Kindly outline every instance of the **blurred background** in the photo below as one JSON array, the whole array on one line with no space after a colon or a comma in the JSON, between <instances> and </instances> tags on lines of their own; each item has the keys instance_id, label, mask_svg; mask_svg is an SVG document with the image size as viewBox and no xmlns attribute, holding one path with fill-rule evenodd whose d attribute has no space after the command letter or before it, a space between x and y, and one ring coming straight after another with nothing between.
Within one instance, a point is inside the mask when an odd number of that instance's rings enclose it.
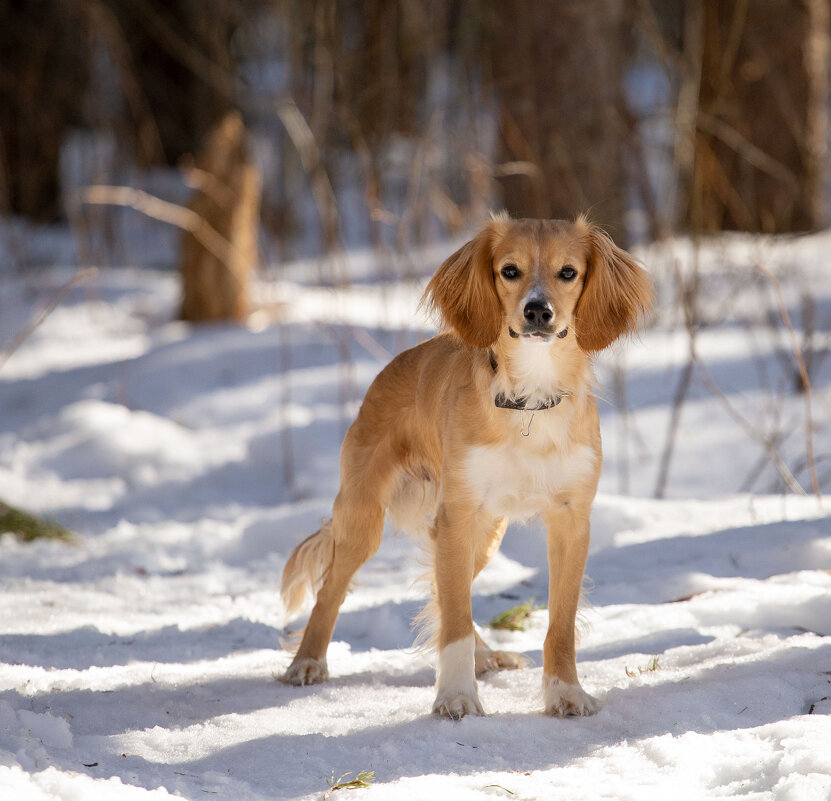
<instances>
[{"instance_id":1,"label":"blurred background","mask_svg":"<svg viewBox=\"0 0 831 801\"><path fill-rule=\"evenodd\" d=\"M762 466L774 468L766 487L815 492L831 482L831 454L813 454L810 438L831 419L831 404L823 397L796 422L781 420L782 398L789 397L797 410L831 347L831 303L815 281L831 267L815 263L825 240L812 239L808 260L789 244L828 225L829 3L825 0L302 0L0 0L0 277L5 281L45 266L152 268L180 275L181 299L174 315L191 321L226 320L280 324L293 297L281 280L334 289L366 283L417 284L495 208L516 216L572 217L585 210L623 246L633 248L656 278L659 304L651 329L683 338L660 381L668 404L659 445L651 451L650 493L663 495L685 398L698 391L710 396L758 448ZM742 385L757 393L752 405L732 402L697 345L699 334L726 324L742 334L756 376ZM601 362L601 377L621 412L618 490L630 490L628 462L643 448L627 417L627 364L615 354ZM4 362L30 331L13 313L18 306L0 293ZM353 327L348 334L381 362L413 341L407 333L389 341ZM761 487L752 466L741 488ZM341 393L350 403L361 396L360 386ZM60 303L60 283L42 293ZM400 307L414 313L410 296Z\"/></svg>"},{"instance_id":2,"label":"blurred background","mask_svg":"<svg viewBox=\"0 0 831 801\"><path fill-rule=\"evenodd\" d=\"M827 0L564 0L555 3L500 0L0 0L0 211L40 223L70 222L97 263L124 259L123 217L79 205L79 187L102 184L137 187L180 203L199 178L194 162L212 130L233 110L242 114L248 156L261 176L260 243L267 261L313 256L334 248L379 247L399 250L455 233L480 221L491 207L519 216L570 217L585 209L625 245L677 231L703 233L730 230L775 233L815 230L826 224L829 15Z\"/></svg>"}]
</instances>

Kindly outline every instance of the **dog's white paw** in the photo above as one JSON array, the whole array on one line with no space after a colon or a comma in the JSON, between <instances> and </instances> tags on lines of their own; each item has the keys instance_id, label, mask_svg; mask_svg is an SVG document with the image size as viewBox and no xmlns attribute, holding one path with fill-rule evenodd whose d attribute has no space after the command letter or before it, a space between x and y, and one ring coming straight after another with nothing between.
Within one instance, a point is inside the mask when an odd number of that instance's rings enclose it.
<instances>
[{"instance_id":1,"label":"dog's white paw","mask_svg":"<svg viewBox=\"0 0 831 801\"><path fill-rule=\"evenodd\" d=\"M295 659L281 678L284 683L301 686L319 683L325 681L328 677L328 670L325 660L321 660L310 658L303 658L299 659Z\"/></svg>"},{"instance_id":2,"label":"dog's white paw","mask_svg":"<svg viewBox=\"0 0 831 801\"><path fill-rule=\"evenodd\" d=\"M455 720L459 720L467 714L478 715L485 715L477 694L472 695L463 693L449 693L445 694L439 693L433 707L433 714L448 718Z\"/></svg>"},{"instance_id":3,"label":"dog's white paw","mask_svg":"<svg viewBox=\"0 0 831 801\"><path fill-rule=\"evenodd\" d=\"M558 717L568 717L593 715L602 707L597 699L585 692L579 684L573 685L561 682L558 678L545 676L543 680L545 705L546 714Z\"/></svg>"},{"instance_id":4,"label":"dog's white paw","mask_svg":"<svg viewBox=\"0 0 831 801\"><path fill-rule=\"evenodd\" d=\"M479 701L474 669L474 651L475 645L474 634L446 645L439 651L437 669L437 697L432 709L434 714L458 720L468 714L483 715L484 711Z\"/></svg>"}]
</instances>

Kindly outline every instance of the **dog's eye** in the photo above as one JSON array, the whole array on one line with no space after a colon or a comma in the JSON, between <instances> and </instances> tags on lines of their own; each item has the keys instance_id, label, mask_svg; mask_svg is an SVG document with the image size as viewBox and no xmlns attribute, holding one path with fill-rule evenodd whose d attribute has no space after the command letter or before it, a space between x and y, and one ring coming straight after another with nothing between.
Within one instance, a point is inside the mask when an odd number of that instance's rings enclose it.
<instances>
[{"instance_id":1,"label":"dog's eye","mask_svg":"<svg viewBox=\"0 0 831 801\"><path fill-rule=\"evenodd\" d=\"M507 280L513 280L519 277L520 273L516 265L508 264L503 267L500 272L503 278Z\"/></svg>"},{"instance_id":2,"label":"dog's eye","mask_svg":"<svg viewBox=\"0 0 831 801\"><path fill-rule=\"evenodd\" d=\"M577 275L577 271L570 265L565 265L560 271L559 275L562 279L566 281L570 281L574 279Z\"/></svg>"}]
</instances>

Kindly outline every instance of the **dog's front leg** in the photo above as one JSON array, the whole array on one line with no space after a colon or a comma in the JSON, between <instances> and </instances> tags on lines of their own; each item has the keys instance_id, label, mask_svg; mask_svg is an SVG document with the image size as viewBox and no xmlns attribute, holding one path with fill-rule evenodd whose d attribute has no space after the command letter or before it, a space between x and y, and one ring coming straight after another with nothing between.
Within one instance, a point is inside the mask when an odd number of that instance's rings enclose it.
<instances>
[{"instance_id":1,"label":"dog's front leg","mask_svg":"<svg viewBox=\"0 0 831 801\"><path fill-rule=\"evenodd\" d=\"M560 717L590 715L598 711L600 703L581 688L577 673L575 631L577 611L589 544L589 517L590 503L582 503L581 499L567 498L560 500L546 515L548 526L549 594L549 625L544 645L543 666L543 688L546 713Z\"/></svg>"},{"instance_id":2,"label":"dog's front leg","mask_svg":"<svg viewBox=\"0 0 831 801\"><path fill-rule=\"evenodd\" d=\"M476 517L469 509L442 504L438 511L434 530L435 566L435 579L439 616L438 660L437 669L437 694L433 709L435 714L459 720L467 714L484 714L478 695L475 674L475 641L471 601L471 585L474 573L474 553Z\"/></svg>"}]
</instances>

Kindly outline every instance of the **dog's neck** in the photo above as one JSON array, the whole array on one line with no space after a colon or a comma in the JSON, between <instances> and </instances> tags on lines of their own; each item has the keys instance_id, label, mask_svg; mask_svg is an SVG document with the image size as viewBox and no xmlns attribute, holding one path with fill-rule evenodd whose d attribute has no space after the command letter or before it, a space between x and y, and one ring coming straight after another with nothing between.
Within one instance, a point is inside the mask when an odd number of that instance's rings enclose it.
<instances>
[{"instance_id":1,"label":"dog's neck","mask_svg":"<svg viewBox=\"0 0 831 801\"><path fill-rule=\"evenodd\" d=\"M568 393L564 390L531 402L527 396L518 396L512 391L510 395L499 391L494 398L495 405L500 408L524 411L524 410L535 411L548 409L558 405ZM494 374L498 373L499 365L492 348L488 352L491 367Z\"/></svg>"},{"instance_id":2,"label":"dog's neck","mask_svg":"<svg viewBox=\"0 0 831 801\"><path fill-rule=\"evenodd\" d=\"M565 337L559 336L545 343L530 342L505 334L487 350L493 376L492 387L495 405L501 408L535 411L553 408L573 393L585 368L585 358L577 347L572 333L568 332Z\"/></svg>"}]
</instances>

